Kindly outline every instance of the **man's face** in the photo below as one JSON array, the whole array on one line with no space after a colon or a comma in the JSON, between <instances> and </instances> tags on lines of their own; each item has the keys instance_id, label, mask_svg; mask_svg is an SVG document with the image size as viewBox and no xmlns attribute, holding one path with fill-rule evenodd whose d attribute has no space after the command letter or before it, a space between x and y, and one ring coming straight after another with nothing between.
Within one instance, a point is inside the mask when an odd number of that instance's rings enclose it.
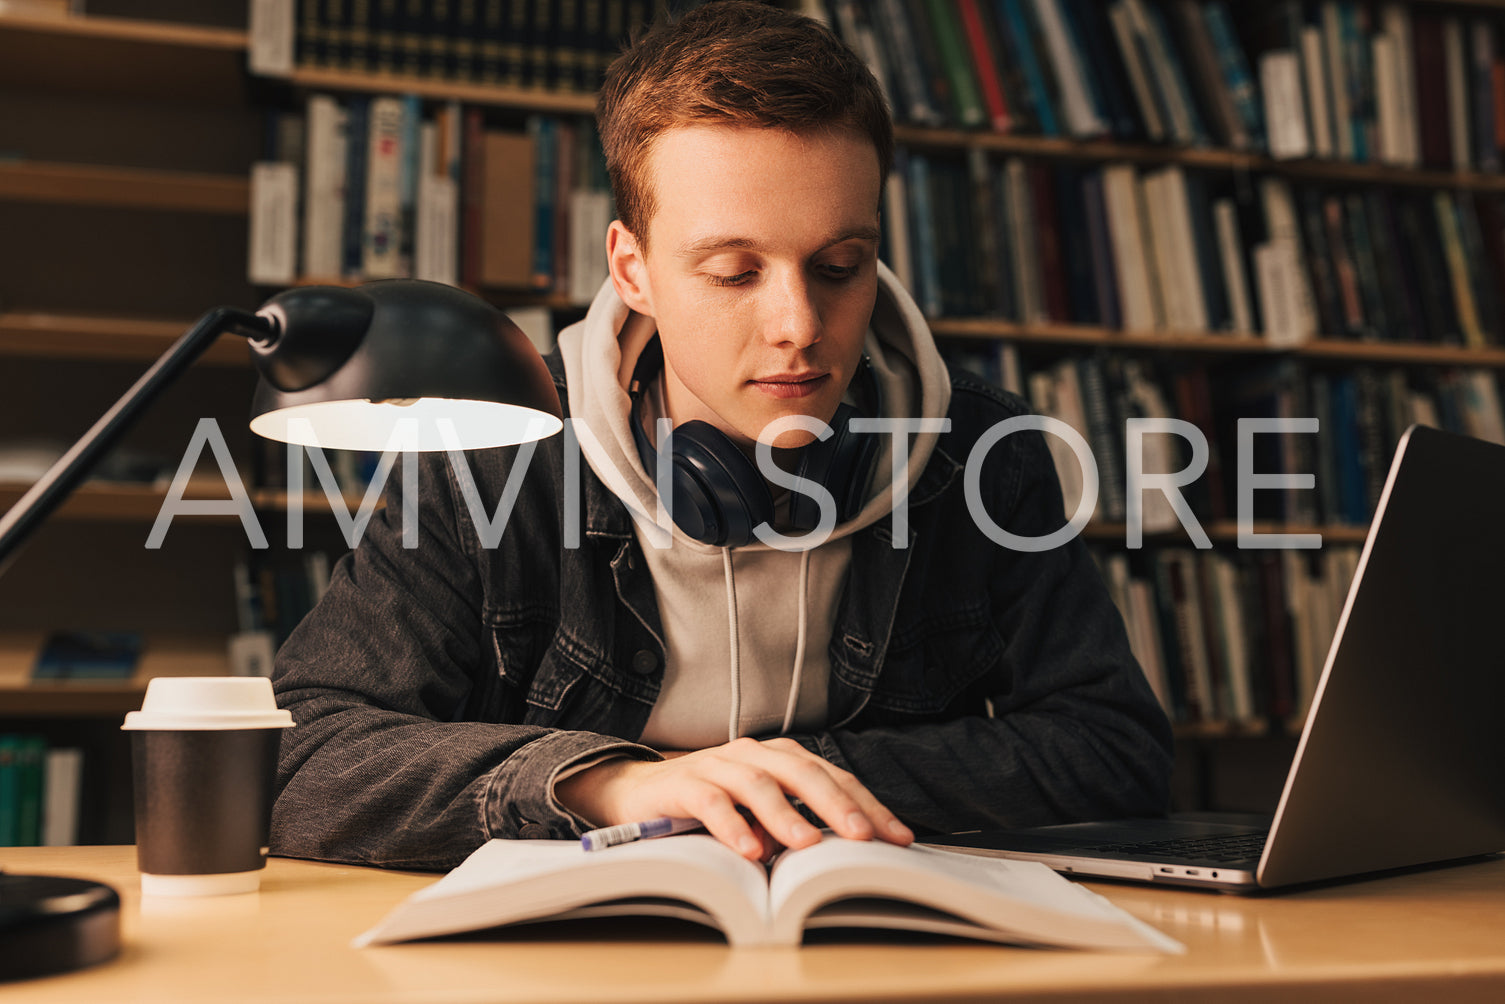
<instances>
[{"instance_id":1,"label":"man's face","mask_svg":"<svg viewBox=\"0 0 1505 1004\"><path fill-rule=\"evenodd\" d=\"M858 364L877 289L878 210L881 181L872 142L848 131L801 135L771 129L695 126L674 128L658 136L648 162L657 208L648 225L652 248L645 254L619 222L608 241L618 290L631 308L655 318L665 352L664 389L670 417L678 424L693 419L708 420L745 446L758 438L769 423L786 416L808 416L829 423ZM788 432L773 443L781 448L803 445L811 436Z\"/></svg>"}]
</instances>

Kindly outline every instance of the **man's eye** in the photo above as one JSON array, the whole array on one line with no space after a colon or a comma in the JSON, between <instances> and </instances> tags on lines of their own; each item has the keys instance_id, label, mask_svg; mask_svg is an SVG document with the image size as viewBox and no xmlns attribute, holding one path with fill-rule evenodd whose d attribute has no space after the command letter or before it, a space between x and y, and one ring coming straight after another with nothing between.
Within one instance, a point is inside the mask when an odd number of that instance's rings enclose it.
<instances>
[{"instance_id":1,"label":"man's eye","mask_svg":"<svg viewBox=\"0 0 1505 1004\"><path fill-rule=\"evenodd\" d=\"M706 276L710 283L717 286L734 286L743 284L751 278L755 273L751 270L731 276L724 276L712 274Z\"/></svg>"}]
</instances>

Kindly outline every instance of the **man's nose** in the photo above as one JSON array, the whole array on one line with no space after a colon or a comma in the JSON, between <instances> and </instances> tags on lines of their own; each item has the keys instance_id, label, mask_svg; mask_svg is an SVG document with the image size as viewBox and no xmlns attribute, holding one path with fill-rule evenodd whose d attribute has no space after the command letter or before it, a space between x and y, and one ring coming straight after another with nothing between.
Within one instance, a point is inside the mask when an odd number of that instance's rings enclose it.
<instances>
[{"instance_id":1,"label":"man's nose","mask_svg":"<svg viewBox=\"0 0 1505 1004\"><path fill-rule=\"evenodd\" d=\"M770 343L792 345L799 348L805 348L817 342L821 336L822 326L819 307L810 280L805 276L787 275L775 280L775 294L768 306L770 315L765 323Z\"/></svg>"}]
</instances>

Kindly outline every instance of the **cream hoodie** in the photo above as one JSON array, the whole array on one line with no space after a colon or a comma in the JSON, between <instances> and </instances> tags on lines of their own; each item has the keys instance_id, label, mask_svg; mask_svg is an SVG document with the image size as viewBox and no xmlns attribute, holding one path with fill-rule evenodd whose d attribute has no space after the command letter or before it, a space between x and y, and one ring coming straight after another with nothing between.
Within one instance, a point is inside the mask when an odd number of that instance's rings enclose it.
<instances>
[{"instance_id":1,"label":"cream hoodie","mask_svg":"<svg viewBox=\"0 0 1505 1004\"><path fill-rule=\"evenodd\" d=\"M672 537L657 523L658 499L653 472L644 469L631 432L628 384L639 354L654 333L653 320L630 312L607 280L583 320L560 333L559 345L567 378L569 405L586 461L601 480L628 508L654 584L666 658L663 685L640 741L661 750L706 748L742 735L762 736L821 728L826 724L827 648L850 556L851 534L891 514L896 480L906 496L918 479L939 435L935 433L912 434L897 479L892 468L896 436L884 434L868 501L854 519L838 524L820 547L786 551L756 541L737 548L718 548L695 541L673 526ZM949 406L950 378L919 309L888 268L880 263L878 294L865 346L881 390L884 417L944 417ZM653 425L655 393L649 393L649 430Z\"/></svg>"}]
</instances>

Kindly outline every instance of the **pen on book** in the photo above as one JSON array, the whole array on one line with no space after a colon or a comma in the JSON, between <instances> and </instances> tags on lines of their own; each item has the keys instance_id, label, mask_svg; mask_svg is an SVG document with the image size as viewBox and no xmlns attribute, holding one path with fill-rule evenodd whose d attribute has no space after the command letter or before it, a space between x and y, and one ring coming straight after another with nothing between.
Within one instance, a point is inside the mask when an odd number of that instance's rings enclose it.
<instances>
[{"instance_id":1,"label":"pen on book","mask_svg":"<svg viewBox=\"0 0 1505 1004\"><path fill-rule=\"evenodd\" d=\"M654 820L623 824L589 831L583 834L581 840L583 848L587 851L599 850L615 845L681 833L701 828L703 824L695 818L663 817Z\"/></svg>"}]
</instances>

